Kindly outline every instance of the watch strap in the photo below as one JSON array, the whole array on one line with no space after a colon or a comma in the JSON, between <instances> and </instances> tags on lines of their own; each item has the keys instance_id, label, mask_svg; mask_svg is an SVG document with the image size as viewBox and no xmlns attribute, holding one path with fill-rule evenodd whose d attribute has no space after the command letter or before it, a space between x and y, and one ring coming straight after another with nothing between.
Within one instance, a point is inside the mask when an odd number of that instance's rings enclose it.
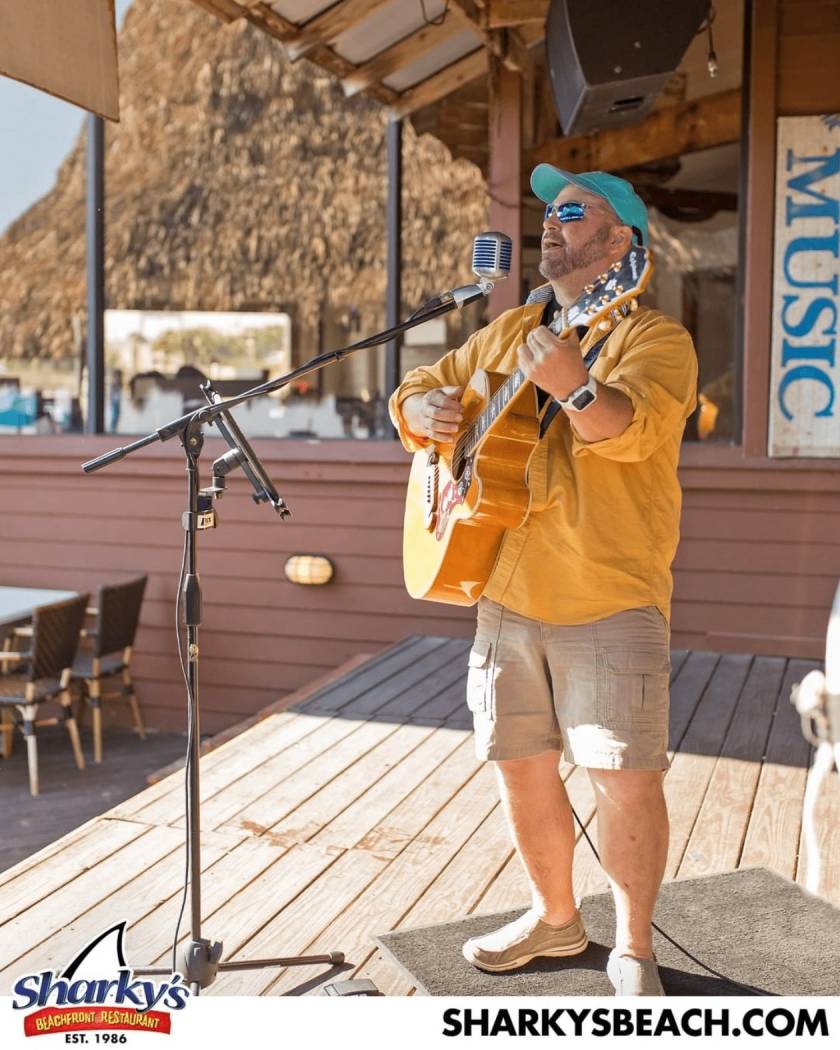
<instances>
[{"instance_id":1,"label":"watch strap","mask_svg":"<svg viewBox=\"0 0 840 1050\"><path fill-rule=\"evenodd\" d=\"M559 401L552 398L541 418L539 438L542 439L551 423L562 407ZM610 333L608 333L589 349L583 359L584 364L588 371L590 371L608 338Z\"/></svg>"}]
</instances>

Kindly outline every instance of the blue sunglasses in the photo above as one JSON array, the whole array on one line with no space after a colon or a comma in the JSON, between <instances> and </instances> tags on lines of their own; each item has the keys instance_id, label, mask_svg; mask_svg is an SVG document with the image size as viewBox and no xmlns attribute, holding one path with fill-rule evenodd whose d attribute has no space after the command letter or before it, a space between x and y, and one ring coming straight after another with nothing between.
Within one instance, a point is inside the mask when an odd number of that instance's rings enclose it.
<instances>
[{"instance_id":1,"label":"blue sunglasses","mask_svg":"<svg viewBox=\"0 0 840 1050\"><path fill-rule=\"evenodd\" d=\"M546 219L556 217L558 221L562 223L581 220L585 217L585 210L590 206L587 202L566 201L558 204L551 203L546 206L544 217Z\"/></svg>"}]
</instances>

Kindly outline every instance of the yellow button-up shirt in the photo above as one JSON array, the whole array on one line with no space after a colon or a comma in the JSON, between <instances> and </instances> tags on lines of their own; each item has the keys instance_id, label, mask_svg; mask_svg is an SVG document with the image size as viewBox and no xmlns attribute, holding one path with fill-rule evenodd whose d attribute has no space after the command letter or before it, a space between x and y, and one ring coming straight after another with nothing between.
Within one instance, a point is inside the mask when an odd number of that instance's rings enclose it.
<instances>
[{"instance_id":1,"label":"yellow button-up shirt","mask_svg":"<svg viewBox=\"0 0 840 1050\"><path fill-rule=\"evenodd\" d=\"M619 436L588 443L577 434L567 413L559 411L531 459L528 477L532 508L524 524L507 532L483 595L521 614L556 624L580 624L597 620L625 609L655 604L670 621L671 565L678 544L681 497L677 468L684 423L696 406L697 358L690 335L680 323L654 309L643 307L625 317L611 332L590 372L597 381L625 392L634 407L632 421ZM529 331L541 323L544 305L537 303L507 311L435 364L412 369L390 399L389 411L405 448L414 453L431 442L409 432L399 407L409 395L448 385L466 385L477 368L509 374L518 368L517 349ZM601 333L590 329L581 342L583 354L597 341Z\"/></svg>"}]
</instances>

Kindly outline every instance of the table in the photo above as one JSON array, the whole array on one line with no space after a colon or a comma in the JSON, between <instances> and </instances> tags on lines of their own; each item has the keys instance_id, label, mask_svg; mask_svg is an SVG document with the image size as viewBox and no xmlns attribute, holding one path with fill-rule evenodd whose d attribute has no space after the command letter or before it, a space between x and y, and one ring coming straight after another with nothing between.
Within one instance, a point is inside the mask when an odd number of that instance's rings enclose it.
<instances>
[{"instance_id":1,"label":"table","mask_svg":"<svg viewBox=\"0 0 840 1050\"><path fill-rule=\"evenodd\" d=\"M66 600L77 597L78 592L62 590L0 586L0 628L10 626L31 618L34 609L40 606Z\"/></svg>"}]
</instances>

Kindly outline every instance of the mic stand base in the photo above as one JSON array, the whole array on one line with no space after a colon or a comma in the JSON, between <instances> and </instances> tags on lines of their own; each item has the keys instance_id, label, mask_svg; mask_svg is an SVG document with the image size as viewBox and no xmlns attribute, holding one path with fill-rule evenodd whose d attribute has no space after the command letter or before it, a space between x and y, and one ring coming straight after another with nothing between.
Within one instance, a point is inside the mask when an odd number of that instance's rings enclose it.
<instances>
[{"instance_id":1,"label":"mic stand base","mask_svg":"<svg viewBox=\"0 0 840 1050\"><path fill-rule=\"evenodd\" d=\"M212 984L219 972L281 967L316 965L341 966L345 961L345 954L338 951L320 955L277 957L249 960L235 960L221 961L222 944L203 939L187 941L182 950L182 972L185 984L189 985L194 994ZM171 972L170 968L156 967L143 967L132 970L134 974L140 976L168 976Z\"/></svg>"}]
</instances>

